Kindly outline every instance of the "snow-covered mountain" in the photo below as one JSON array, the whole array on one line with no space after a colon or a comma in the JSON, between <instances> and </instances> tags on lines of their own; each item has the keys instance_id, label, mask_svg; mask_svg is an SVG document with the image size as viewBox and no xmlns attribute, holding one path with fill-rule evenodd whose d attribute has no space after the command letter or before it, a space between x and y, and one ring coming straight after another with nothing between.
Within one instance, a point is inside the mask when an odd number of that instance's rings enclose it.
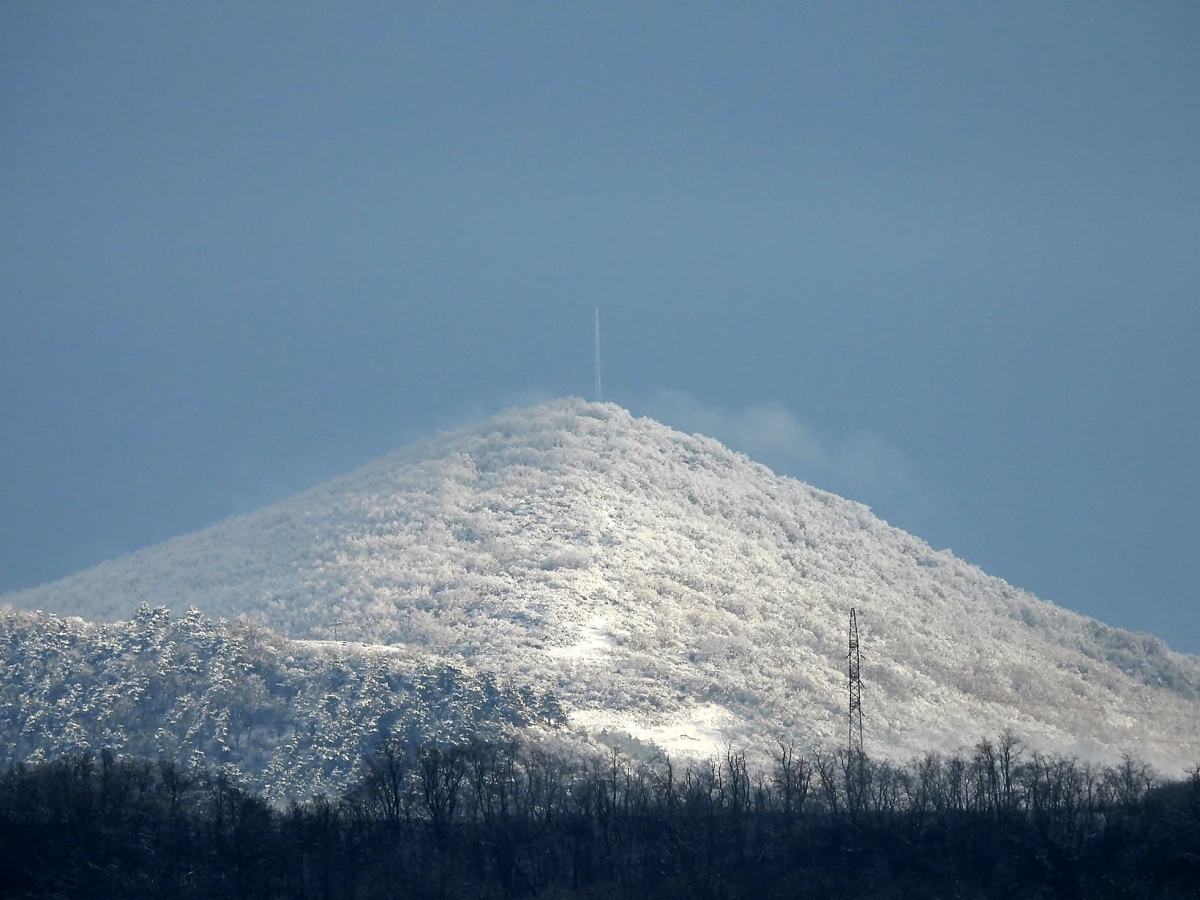
<instances>
[{"instance_id":1,"label":"snow-covered mountain","mask_svg":"<svg viewBox=\"0 0 1200 900\"><path fill-rule=\"evenodd\" d=\"M223 767L270 799L299 798L341 791L357 777L359 762L385 734L402 737L412 743L503 739L513 732L552 729L564 722L564 713L552 692L536 693L410 647L380 648L349 642L293 641L243 621L214 623L195 609L174 618L167 609L142 606L129 621L108 625L27 612L0 613L0 766L77 751L108 749L146 759L169 758L188 766Z\"/></svg>"},{"instance_id":2,"label":"snow-covered mountain","mask_svg":"<svg viewBox=\"0 0 1200 900\"><path fill-rule=\"evenodd\" d=\"M500 415L482 424L422 441L281 503L3 600L14 607L109 621L133 618L141 603L229 618L242 616L294 639L416 648L470 669L555 693L577 729L622 731L673 751L711 752L726 742L763 750L780 737L811 745L840 740L845 730L847 616L856 606L862 635L866 746L871 753L900 755L960 746L1009 726L1035 747L1092 757L1133 749L1168 772L1200 759L1200 659L1172 652L1156 638L1122 631L1046 603L876 518L868 508L774 473L708 438L686 435L612 405L565 400Z\"/></svg>"}]
</instances>

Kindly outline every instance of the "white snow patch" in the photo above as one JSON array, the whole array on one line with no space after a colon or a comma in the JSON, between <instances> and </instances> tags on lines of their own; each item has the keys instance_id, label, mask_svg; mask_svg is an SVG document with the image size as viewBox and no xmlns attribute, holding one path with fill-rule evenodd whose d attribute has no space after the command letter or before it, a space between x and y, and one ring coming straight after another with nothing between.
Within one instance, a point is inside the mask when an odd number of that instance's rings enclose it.
<instances>
[{"instance_id":1,"label":"white snow patch","mask_svg":"<svg viewBox=\"0 0 1200 900\"><path fill-rule=\"evenodd\" d=\"M551 648L548 652L550 656L577 662L603 662L611 653L614 642L608 631L608 623L602 616L596 616L582 631L582 639L571 646Z\"/></svg>"},{"instance_id":2,"label":"white snow patch","mask_svg":"<svg viewBox=\"0 0 1200 900\"><path fill-rule=\"evenodd\" d=\"M639 740L654 744L671 754L702 759L718 755L732 735L736 717L726 709L716 704L703 704L683 709L671 715L653 720L647 715L608 709L575 710L568 714L570 724L594 734L606 731L626 733Z\"/></svg>"},{"instance_id":3,"label":"white snow patch","mask_svg":"<svg viewBox=\"0 0 1200 900\"><path fill-rule=\"evenodd\" d=\"M355 641L303 639L293 639L289 642L294 646L315 651L330 651L340 654L408 656L414 655L412 648L406 646L383 644L366 643Z\"/></svg>"}]
</instances>

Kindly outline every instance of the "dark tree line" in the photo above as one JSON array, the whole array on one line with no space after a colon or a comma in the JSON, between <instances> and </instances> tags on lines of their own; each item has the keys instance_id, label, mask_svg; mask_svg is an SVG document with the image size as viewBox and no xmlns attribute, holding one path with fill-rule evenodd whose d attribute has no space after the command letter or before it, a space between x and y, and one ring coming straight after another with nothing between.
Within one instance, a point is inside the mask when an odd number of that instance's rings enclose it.
<instances>
[{"instance_id":1,"label":"dark tree line","mask_svg":"<svg viewBox=\"0 0 1200 900\"><path fill-rule=\"evenodd\" d=\"M219 771L189 769L173 761L148 762L87 753L7 769L0 777L0 897L315 898L323 899L548 897L610 898L822 898L959 897L1167 898L1200 896L1200 765L1183 781L1164 782L1131 754L1108 768L1030 751L1006 734L979 742L970 754L927 755L903 766L842 752L801 752L782 744L769 771L757 771L732 747L709 763L679 767L667 759L638 764L614 751L604 758L577 759L518 743L414 744L387 737L362 760L358 780L344 794L276 808Z\"/></svg>"}]
</instances>

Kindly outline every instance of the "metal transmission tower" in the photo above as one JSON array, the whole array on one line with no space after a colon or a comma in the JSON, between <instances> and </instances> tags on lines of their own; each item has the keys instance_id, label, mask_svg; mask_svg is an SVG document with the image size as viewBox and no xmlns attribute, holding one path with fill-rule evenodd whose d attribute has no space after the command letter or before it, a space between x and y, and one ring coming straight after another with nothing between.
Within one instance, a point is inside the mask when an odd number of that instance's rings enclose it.
<instances>
[{"instance_id":1,"label":"metal transmission tower","mask_svg":"<svg viewBox=\"0 0 1200 900\"><path fill-rule=\"evenodd\" d=\"M599 403L602 399L601 370L600 349L600 324L598 307L596 307L595 314L595 384L594 388L595 400Z\"/></svg>"},{"instance_id":2,"label":"metal transmission tower","mask_svg":"<svg viewBox=\"0 0 1200 900\"><path fill-rule=\"evenodd\" d=\"M861 661L855 608L851 608L849 619L849 648L847 657L848 663L849 689L848 748L851 757L861 759L863 755L863 731L861 701Z\"/></svg>"}]
</instances>

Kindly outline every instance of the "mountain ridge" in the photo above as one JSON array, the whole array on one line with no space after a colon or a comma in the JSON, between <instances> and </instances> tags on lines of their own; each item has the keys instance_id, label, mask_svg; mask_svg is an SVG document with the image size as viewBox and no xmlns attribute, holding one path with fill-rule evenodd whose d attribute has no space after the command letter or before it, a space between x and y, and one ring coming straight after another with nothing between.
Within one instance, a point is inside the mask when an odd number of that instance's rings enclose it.
<instances>
[{"instance_id":1,"label":"mountain ridge","mask_svg":"<svg viewBox=\"0 0 1200 900\"><path fill-rule=\"evenodd\" d=\"M517 731L540 731L562 725L565 719L556 698L410 647L375 647L347 642L295 641L244 621L214 623L194 608L174 618L166 608L142 606L128 622L98 623L28 612L0 612L0 767L100 749L147 759L170 758L190 768L218 767L273 800L300 799L345 789L357 776L362 758L374 750L381 735L392 735L413 742L461 743L501 739Z\"/></svg>"},{"instance_id":2,"label":"mountain ridge","mask_svg":"<svg viewBox=\"0 0 1200 900\"><path fill-rule=\"evenodd\" d=\"M38 588L0 598L15 607L97 618L128 618L139 603L251 618L294 639L351 638L369 643L418 646L477 668L544 685L561 695L579 728L629 731L673 750L708 749L726 739L763 743L781 735L816 744L833 742L843 729L845 614L855 605L862 623L869 750L898 753L958 745L1010 726L1038 745L1094 757L1133 747L1164 766L1183 765L1200 752L1200 659L1173 652L1155 638L1114 629L1034 597L880 520L865 506L781 476L704 436L683 434L614 406L571 399L504 413L478 425L432 436L279 503Z\"/></svg>"}]
</instances>

